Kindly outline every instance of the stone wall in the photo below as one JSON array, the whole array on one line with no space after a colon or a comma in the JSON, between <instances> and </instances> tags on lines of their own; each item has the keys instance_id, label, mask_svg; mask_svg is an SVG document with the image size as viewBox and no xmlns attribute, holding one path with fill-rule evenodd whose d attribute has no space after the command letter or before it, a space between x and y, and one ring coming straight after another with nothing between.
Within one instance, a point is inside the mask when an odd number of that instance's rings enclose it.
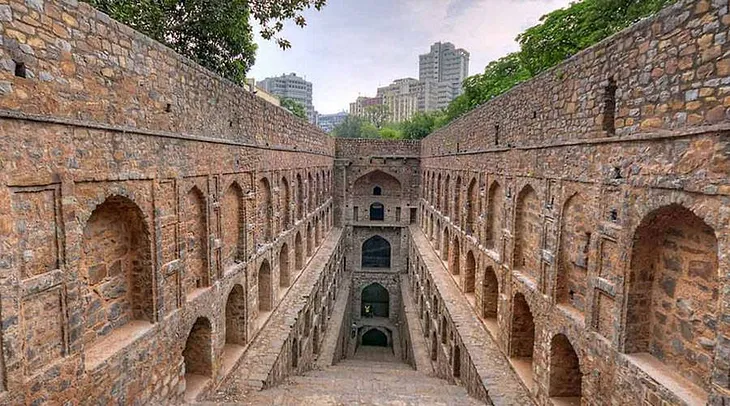
<instances>
[{"instance_id":1,"label":"stone wall","mask_svg":"<svg viewBox=\"0 0 730 406\"><path fill-rule=\"evenodd\" d=\"M730 133L726 111L726 87L730 74L726 68L728 3L686 0L588 50L486 104L422 141L422 177L421 230L447 265L455 282L539 405L560 397L582 398L583 404L724 404L730 401L729 368L730 328L723 315L727 313L728 239L730 185L728 181ZM464 277L472 253L476 271L474 284ZM615 87L615 110L605 111L610 98Z\"/></svg>"},{"instance_id":2,"label":"stone wall","mask_svg":"<svg viewBox=\"0 0 730 406\"><path fill-rule=\"evenodd\" d=\"M588 49L577 54L566 61L485 104L428 137L423 143L423 153L428 156L530 147L539 148L547 144L564 144L580 140L609 140L613 138L683 129L726 122L728 106L727 79L730 74L730 61L727 56L730 45L725 39L728 20L725 2L720 1L696 0L682 0L652 18L644 20Z\"/></svg>"},{"instance_id":3,"label":"stone wall","mask_svg":"<svg viewBox=\"0 0 730 406\"><path fill-rule=\"evenodd\" d=\"M334 141L316 128L259 99L89 7L86 3L12 0L0 6L0 93L0 228L0 293L2 356L0 367L0 404L50 404L100 402L180 403L184 397L203 392L220 381L291 287L332 227L332 176Z\"/></svg>"}]
</instances>

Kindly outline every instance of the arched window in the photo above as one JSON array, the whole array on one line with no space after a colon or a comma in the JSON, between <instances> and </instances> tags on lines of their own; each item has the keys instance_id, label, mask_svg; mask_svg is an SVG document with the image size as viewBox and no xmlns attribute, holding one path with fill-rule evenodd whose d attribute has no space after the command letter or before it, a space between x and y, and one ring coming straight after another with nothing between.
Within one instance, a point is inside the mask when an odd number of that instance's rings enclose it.
<instances>
[{"instance_id":1,"label":"arched window","mask_svg":"<svg viewBox=\"0 0 730 406\"><path fill-rule=\"evenodd\" d=\"M363 289L361 297L361 316L389 317L389 293L383 286L378 283L372 283Z\"/></svg>"},{"instance_id":2,"label":"arched window","mask_svg":"<svg viewBox=\"0 0 730 406\"><path fill-rule=\"evenodd\" d=\"M212 331L210 321L204 317L199 317L195 322L189 333L183 352L183 356L185 367L186 392L190 392L194 391L195 385L190 385L191 381L205 381L211 379L213 373L212 356Z\"/></svg>"},{"instance_id":3,"label":"arched window","mask_svg":"<svg viewBox=\"0 0 730 406\"><path fill-rule=\"evenodd\" d=\"M389 242L380 236L374 236L364 242L362 246L361 263L361 268L390 268L391 262L391 246Z\"/></svg>"},{"instance_id":4,"label":"arched window","mask_svg":"<svg viewBox=\"0 0 730 406\"><path fill-rule=\"evenodd\" d=\"M648 353L665 366L667 370L672 370L706 390L710 389L709 383L712 376L712 362L694 362L699 359L713 360L713 348L701 344L714 340L718 334L718 323L724 316L719 311L718 301L722 301L721 282L718 278L718 242L715 230L701 218L688 209L675 203L655 210L644 217L634 233L628 292L625 353ZM689 354L693 354L692 367L688 368Z\"/></svg>"},{"instance_id":5,"label":"arched window","mask_svg":"<svg viewBox=\"0 0 730 406\"><path fill-rule=\"evenodd\" d=\"M369 330L363 335L362 340L362 346L371 346L388 347L388 338L383 332L378 329L373 328Z\"/></svg>"},{"instance_id":6,"label":"arched window","mask_svg":"<svg viewBox=\"0 0 730 406\"><path fill-rule=\"evenodd\" d=\"M376 185L373 189L373 195L379 196L382 195L382 191L381 187L377 186Z\"/></svg>"},{"instance_id":7,"label":"arched window","mask_svg":"<svg viewBox=\"0 0 730 406\"><path fill-rule=\"evenodd\" d=\"M81 333L83 343L89 347L97 340L112 333L133 320L155 322L155 308L152 300L154 289L149 233L142 211L133 201L121 196L112 196L94 209L84 228L80 264L80 280L84 282L80 289L83 295L84 303L88 303L84 309L86 318L95 321L87 323Z\"/></svg>"},{"instance_id":8,"label":"arched window","mask_svg":"<svg viewBox=\"0 0 730 406\"><path fill-rule=\"evenodd\" d=\"M383 204L379 203L373 203L370 207L370 220L373 221L383 221L384 219L384 208Z\"/></svg>"}]
</instances>

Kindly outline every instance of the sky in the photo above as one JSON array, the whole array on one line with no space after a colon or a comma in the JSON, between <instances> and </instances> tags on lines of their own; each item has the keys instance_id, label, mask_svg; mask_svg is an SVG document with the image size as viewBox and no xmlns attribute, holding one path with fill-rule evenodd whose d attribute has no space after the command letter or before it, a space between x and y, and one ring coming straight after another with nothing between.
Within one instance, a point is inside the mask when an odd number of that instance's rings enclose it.
<instances>
[{"instance_id":1,"label":"sky","mask_svg":"<svg viewBox=\"0 0 730 406\"><path fill-rule=\"evenodd\" d=\"M538 23L541 16L553 10L568 6L571 0L329 0L321 11L310 10L304 13L308 25L303 29L288 23L281 35L291 42L292 48L282 51L275 43L256 36L256 41L259 46L255 63L248 76L261 80L267 77L294 72L313 83L314 106L322 115L350 109L348 104L360 96L374 96L378 87L387 85L396 79L407 77L418 78L418 55L428 53L431 44L438 41L454 43L457 47L466 49L471 55L469 74L481 73L489 62L519 49L515 39L520 32Z\"/></svg>"}]
</instances>

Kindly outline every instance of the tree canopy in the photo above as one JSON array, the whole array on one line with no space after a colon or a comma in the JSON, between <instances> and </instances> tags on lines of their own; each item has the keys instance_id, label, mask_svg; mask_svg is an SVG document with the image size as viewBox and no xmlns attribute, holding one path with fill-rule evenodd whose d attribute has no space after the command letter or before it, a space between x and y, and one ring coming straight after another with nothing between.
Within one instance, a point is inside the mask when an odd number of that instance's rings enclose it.
<instances>
[{"instance_id":1,"label":"tree canopy","mask_svg":"<svg viewBox=\"0 0 730 406\"><path fill-rule=\"evenodd\" d=\"M583 0L571 4L568 8L556 10L542 17L539 24L528 29L516 38L520 46L520 51L508 55L490 63L482 73L467 78L463 84L464 93L452 101L446 110L446 120L451 121L491 99L507 91L516 85L558 64L573 55L620 31L638 21L657 12L677 0Z\"/></svg>"},{"instance_id":2,"label":"tree canopy","mask_svg":"<svg viewBox=\"0 0 730 406\"><path fill-rule=\"evenodd\" d=\"M289 111L296 116L303 119L307 119L307 115L304 106L300 103L295 100L288 98L284 98L280 100L280 105L284 108Z\"/></svg>"},{"instance_id":3,"label":"tree canopy","mask_svg":"<svg viewBox=\"0 0 730 406\"><path fill-rule=\"evenodd\" d=\"M286 50L291 46L290 42L278 35L284 27L284 21L291 20L300 27L306 26L306 21L302 15L303 11L310 8L321 9L326 4L325 0L144 0L89 0L90 4L115 19L145 34L209 69L239 84L244 83L245 75L253 64L257 47L253 40L253 30L250 19L255 20L261 28L262 38L276 41L279 46Z\"/></svg>"}]
</instances>

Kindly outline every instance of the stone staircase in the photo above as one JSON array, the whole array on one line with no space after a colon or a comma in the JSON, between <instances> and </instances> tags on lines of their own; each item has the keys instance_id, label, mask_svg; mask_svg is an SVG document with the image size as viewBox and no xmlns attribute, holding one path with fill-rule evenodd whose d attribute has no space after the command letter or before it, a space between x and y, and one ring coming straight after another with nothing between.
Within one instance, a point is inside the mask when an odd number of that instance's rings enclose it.
<instances>
[{"instance_id":1,"label":"stone staircase","mask_svg":"<svg viewBox=\"0 0 730 406\"><path fill-rule=\"evenodd\" d=\"M479 401L469 396L464 388L430 376L413 369L407 364L395 361L375 361L360 359L348 359L323 369L310 371L301 376L290 377L288 382L272 389L238 394L218 394L215 399L215 403L228 403L240 405L309 405L313 406L330 405L483 405Z\"/></svg>"}]
</instances>

